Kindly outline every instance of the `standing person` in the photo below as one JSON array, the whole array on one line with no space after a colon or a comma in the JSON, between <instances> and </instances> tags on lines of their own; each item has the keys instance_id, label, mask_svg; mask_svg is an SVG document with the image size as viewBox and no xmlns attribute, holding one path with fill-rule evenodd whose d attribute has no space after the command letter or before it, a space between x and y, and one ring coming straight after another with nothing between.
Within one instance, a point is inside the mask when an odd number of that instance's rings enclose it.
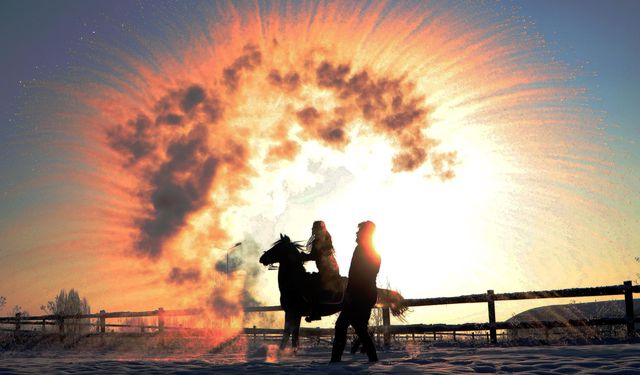
<instances>
[{"instance_id":1,"label":"standing person","mask_svg":"<svg viewBox=\"0 0 640 375\"><path fill-rule=\"evenodd\" d=\"M366 352L371 363L378 360L376 350L367 327L372 307L376 304L377 294L376 280L381 262L380 256L374 247L372 239L376 227L372 221L366 221L358 224L357 244L352 257L342 310L335 324L335 337L332 350L331 362L340 362L346 343L347 326L351 325L362 342L363 348Z\"/></svg>"},{"instance_id":2,"label":"standing person","mask_svg":"<svg viewBox=\"0 0 640 375\"><path fill-rule=\"evenodd\" d=\"M308 242L307 246L311 248L310 253L302 255L303 261L315 260L318 271L319 285L313 286L314 303L312 304L311 313L305 320L308 322L321 319L318 310L318 305L323 299L332 297L339 292L341 288L341 278L339 272L339 267L335 258L335 251L332 243L332 239L323 221L314 221L312 228L312 234Z\"/></svg>"}]
</instances>

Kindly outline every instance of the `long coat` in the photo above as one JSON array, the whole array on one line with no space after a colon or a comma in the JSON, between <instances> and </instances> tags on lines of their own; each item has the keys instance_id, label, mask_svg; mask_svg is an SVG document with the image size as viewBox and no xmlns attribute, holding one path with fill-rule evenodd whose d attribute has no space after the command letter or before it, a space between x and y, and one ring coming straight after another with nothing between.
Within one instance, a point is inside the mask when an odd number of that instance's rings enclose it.
<instances>
[{"instance_id":1,"label":"long coat","mask_svg":"<svg viewBox=\"0 0 640 375\"><path fill-rule=\"evenodd\" d=\"M314 238L311 244L311 252L307 255L303 256L303 261L315 260L320 280L320 286L322 290L333 292L339 291L341 287L341 280L339 272L339 267L334 255L334 251L331 239L329 236L319 236Z\"/></svg>"},{"instance_id":2,"label":"long coat","mask_svg":"<svg viewBox=\"0 0 640 375\"><path fill-rule=\"evenodd\" d=\"M349 271L349 275L348 282L345 293L345 303L351 305L356 305L359 307L370 308L375 305L377 298L377 292L376 279L380 268L381 260L380 256L372 246L358 245L355 249L353 254Z\"/></svg>"}]
</instances>

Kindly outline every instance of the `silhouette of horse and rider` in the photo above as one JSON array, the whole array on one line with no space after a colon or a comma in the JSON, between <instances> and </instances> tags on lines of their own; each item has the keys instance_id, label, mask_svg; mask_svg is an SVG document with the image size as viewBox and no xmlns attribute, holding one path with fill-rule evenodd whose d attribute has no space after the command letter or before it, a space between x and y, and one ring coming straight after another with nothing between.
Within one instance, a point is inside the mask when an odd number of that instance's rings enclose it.
<instances>
[{"instance_id":1,"label":"silhouette of horse and rider","mask_svg":"<svg viewBox=\"0 0 640 375\"><path fill-rule=\"evenodd\" d=\"M285 348L291 335L293 350L297 350L301 318L305 315L308 322L339 312L341 312L336 322L331 361L336 363L340 360L346 344L347 329L349 325L353 327L370 361L377 361L376 350L367 328L372 308L377 302L389 306L395 316L402 316L406 309L401 295L397 292L376 287L376 279L381 263L381 259L373 244L372 238L375 231L375 224L369 220L359 224L356 239L357 245L353 253L348 278L340 276L331 237L323 221L315 221L312 227L312 233L307 243L308 253L302 251L303 247L300 243L292 241L288 236L281 234L279 239L261 256L260 261L263 265L279 264L278 271L278 282L280 293L280 303L285 313L285 324L280 349ZM315 261L319 273L310 273L306 271L303 264L308 261Z\"/></svg>"}]
</instances>

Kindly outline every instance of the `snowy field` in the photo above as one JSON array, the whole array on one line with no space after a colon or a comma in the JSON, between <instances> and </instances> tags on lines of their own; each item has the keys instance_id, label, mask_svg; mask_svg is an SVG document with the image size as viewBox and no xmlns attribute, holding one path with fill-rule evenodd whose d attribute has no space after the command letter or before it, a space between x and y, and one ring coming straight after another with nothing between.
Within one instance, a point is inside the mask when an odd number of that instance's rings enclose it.
<instances>
[{"instance_id":1,"label":"snowy field","mask_svg":"<svg viewBox=\"0 0 640 375\"><path fill-rule=\"evenodd\" d=\"M368 364L365 355L344 353L342 364L329 364L330 345L324 344L302 348L295 356L288 352L278 354L275 345L258 344L244 351L190 355L184 354L134 354L121 352L60 350L30 351L0 351L0 374L22 373L35 374L119 373L213 373L228 374L241 373L264 374L364 374L475 373L555 373L564 374L583 373L640 374L640 344L587 345L567 346L496 346L464 347L451 345L447 346L435 346L428 344L409 343L387 350L379 351L380 363Z\"/></svg>"}]
</instances>

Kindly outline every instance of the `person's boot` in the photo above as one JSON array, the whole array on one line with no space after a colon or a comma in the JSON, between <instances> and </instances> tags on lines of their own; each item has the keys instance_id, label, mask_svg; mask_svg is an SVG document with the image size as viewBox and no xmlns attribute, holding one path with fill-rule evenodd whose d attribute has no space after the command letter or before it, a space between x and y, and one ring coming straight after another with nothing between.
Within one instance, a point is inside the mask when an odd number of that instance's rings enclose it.
<instances>
[{"instance_id":1,"label":"person's boot","mask_svg":"<svg viewBox=\"0 0 640 375\"><path fill-rule=\"evenodd\" d=\"M309 316L305 317L305 321L307 322L318 321L316 320L321 320L321 317L317 310L317 308L312 308Z\"/></svg>"},{"instance_id":2,"label":"person's boot","mask_svg":"<svg viewBox=\"0 0 640 375\"><path fill-rule=\"evenodd\" d=\"M306 317L305 316L305 321L308 322L316 321L321 320L321 316L317 314L313 314Z\"/></svg>"}]
</instances>

